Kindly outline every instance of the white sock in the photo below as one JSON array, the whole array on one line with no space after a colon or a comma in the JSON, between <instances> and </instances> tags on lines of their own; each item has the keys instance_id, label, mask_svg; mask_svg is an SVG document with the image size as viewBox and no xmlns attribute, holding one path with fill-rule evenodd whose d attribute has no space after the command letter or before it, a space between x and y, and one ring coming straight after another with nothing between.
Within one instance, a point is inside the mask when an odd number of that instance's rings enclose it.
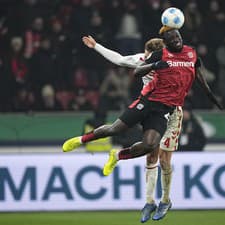
<instances>
[{"instance_id":1,"label":"white sock","mask_svg":"<svg viewBox=\"0 0 225 225\"><path fill-rule=\"evenodd\" d=\"M115 156L118 162L119 160L119 150L117 150L115 154Z\"/></svg>"},{"instance_id":2,"label":"white sock","mask_svg":"<svg viewBox=\"0 0 225 225\"><path fill-rule=\"evenodd\" d=\"M80 136L78 137L81 144L83 144L82 140L82 136Z\"/></svg>"},{"instance_id":3,"label":"white sock","mask_svg":"<svg viewBox=\"0 0 225 225\"><path fill-rule=\"evenodd\" d=\"M154 199L155 193L155 189L157 181L158 173L158 167L156 163L155 165L151 167L147 167L146 170L146 202L150 204L155 202Z\"/></svg>"},{"instance_id":4,"label":"white sock","mask_svg":"<svg viewBox=\"0 0 225 225\"><path fill-rule=\"evenodd\" d=\"M170 166L169 168L165 170L161 169L161 179L162 191L162 195L161 202L166 203L168 203L170 200L170 191L172 176L172 169Z\"/></svg>"}]
</instances>

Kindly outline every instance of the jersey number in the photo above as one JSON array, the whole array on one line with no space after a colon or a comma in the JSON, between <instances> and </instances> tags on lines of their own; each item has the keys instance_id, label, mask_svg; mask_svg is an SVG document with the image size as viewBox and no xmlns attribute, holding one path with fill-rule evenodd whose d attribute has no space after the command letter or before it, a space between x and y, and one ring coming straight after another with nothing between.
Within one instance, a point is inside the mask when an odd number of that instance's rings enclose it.
<instances>
[{"instance_id":1,"label":"jersey number","mask_svg":"<svg viewBox=\"0 0 225 225\"><path fill-rule=\"evenodd\" d=\"M165 142L164 140L164 144L168 149L170 145L170 138L166 138Z\"/></svg>"}]
</instances>

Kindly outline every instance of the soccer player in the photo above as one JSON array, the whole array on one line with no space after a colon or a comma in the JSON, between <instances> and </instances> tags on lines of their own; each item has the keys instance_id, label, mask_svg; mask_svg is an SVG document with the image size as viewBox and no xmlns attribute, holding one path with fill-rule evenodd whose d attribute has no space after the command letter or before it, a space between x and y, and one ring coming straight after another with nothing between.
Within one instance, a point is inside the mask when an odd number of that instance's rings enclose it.
<instances>
[{"instance_id":1,"label":"soccer player","mask_svg":"<svg viewBox=\"0 0 225 225\"><path fill-rule=\"evenodd\" d=\"M171 158L172 152L176 150L178 145L178 140L181 128L182 120L182 107L176 107L176 108L170 117L167 125L167 129L160 142L160 149L156 149L151 153L147 155L146 160L146 203L142 210L141 222L145 222L149 220L151 216L151 214L157 207L154 199L154 195L158 174L158 168L157 164L159 155L160 155L161 177L162 190L162 195L161 202L165 204L170 204L169 194L170 192L170 186L172 177L172 173ZM133 55L125 56L120 55L119 53L106 48L95 41L93 37L89 36L84 36L82 39L85 45L89 47L94 49L108 60L112 62L117 65L131 68L135 68L139 65L142 64L145 59L147 59L152 52L160 50L164 47L163 40L158 38L151 39L145 43L145 49L144 53L137 54ZM153 78L153 74L146 74L143 78L144 87L150 82L151 82ZM142 92L143 96L146 90L149 91L149 88L143 88Z\"/></svg>"},{"instance_id":2,"label":"soccer player","mask_svg":"<svg viewBox=\"0 0 225 225\"><path fill-rule=\"evenodd\" d=\"M68 140L63 144L63 151L70 151L78 147L84 143L104 137L111 136L119 133L138 123L142 124L144 133L142 142L136 143L130 147L123 149L119 151L113 150L110 153L109 158L103 169L103 173L107 175L111 173L119 160L129 159L139 157L150 153L159 146L161 138L166 130L168 117L169 117L177 106L183 105L184 99L191 87L192 83L195 78L195 74L198 74L199 80L203 86L211 100L220 108L221 107L205 81L201 73L197 68L201 65L198 59L197 61L197 55L194 49L188 46L184 45L180 34L178 30L172 29L163 32L163 37L166 47L159 51L153 53L147 61L148 65L140 66L135 71L137 76L143 76L153 70L157 70L157 76L154 77L155 83L154 89L152 89L152 82L149 82L145 87L145 95L143 95L131 106L111 125L104 125L90 132L79 137L75 137ZM171 202L164 204L161 201L152 219L157 220L162 218L171 206ZM150 91L148 93L148 86Z\"/></svg>"}]
</instances>

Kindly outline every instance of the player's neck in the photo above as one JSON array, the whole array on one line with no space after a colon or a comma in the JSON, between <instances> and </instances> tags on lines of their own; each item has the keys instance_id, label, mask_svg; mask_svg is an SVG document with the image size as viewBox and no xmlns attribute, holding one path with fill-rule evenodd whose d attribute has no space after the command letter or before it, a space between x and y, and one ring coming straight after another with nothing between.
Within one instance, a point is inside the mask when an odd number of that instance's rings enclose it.
<instances>
[{"instance_id":1,"label":"player's neck","mask_svg":"<svg viewBox=\"0 0 225 225\"><path fill-rule=\"evenodd\" d=\"M183 47L183 45L181 49L177 49L168 47L165 48L167 48L169 52L176 53L178 53L182 51Z\"/></svg>"}]
</instances>

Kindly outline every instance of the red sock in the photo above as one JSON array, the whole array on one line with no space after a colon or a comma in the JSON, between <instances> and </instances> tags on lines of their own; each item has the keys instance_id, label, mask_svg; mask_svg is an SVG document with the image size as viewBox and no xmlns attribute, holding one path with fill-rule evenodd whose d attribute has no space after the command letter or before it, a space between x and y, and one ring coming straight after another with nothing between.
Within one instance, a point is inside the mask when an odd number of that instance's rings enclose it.
<instances>
[{"instance_id":1,"label":"red sock","mask_svg":"<svg viewBox=\"0 0 225 225\"><path fill-rule=\"evenodd\" d=\"M95 134L93 132L89 132L91 133L84 134L81 138L82 143L85 143L96 139Z\"/></svg>"},{"instance_id":2,"label":"red sock","mask_svg":"<svg viewBox=\"0 0 225 225\"><path fill-rule=\"evenodd\" d=\"M121 160L129 159L133 157L132 156L130 152L130 147L123 149L119 151L118 155L118 159Z\"/></svg>"}]
</instances>

